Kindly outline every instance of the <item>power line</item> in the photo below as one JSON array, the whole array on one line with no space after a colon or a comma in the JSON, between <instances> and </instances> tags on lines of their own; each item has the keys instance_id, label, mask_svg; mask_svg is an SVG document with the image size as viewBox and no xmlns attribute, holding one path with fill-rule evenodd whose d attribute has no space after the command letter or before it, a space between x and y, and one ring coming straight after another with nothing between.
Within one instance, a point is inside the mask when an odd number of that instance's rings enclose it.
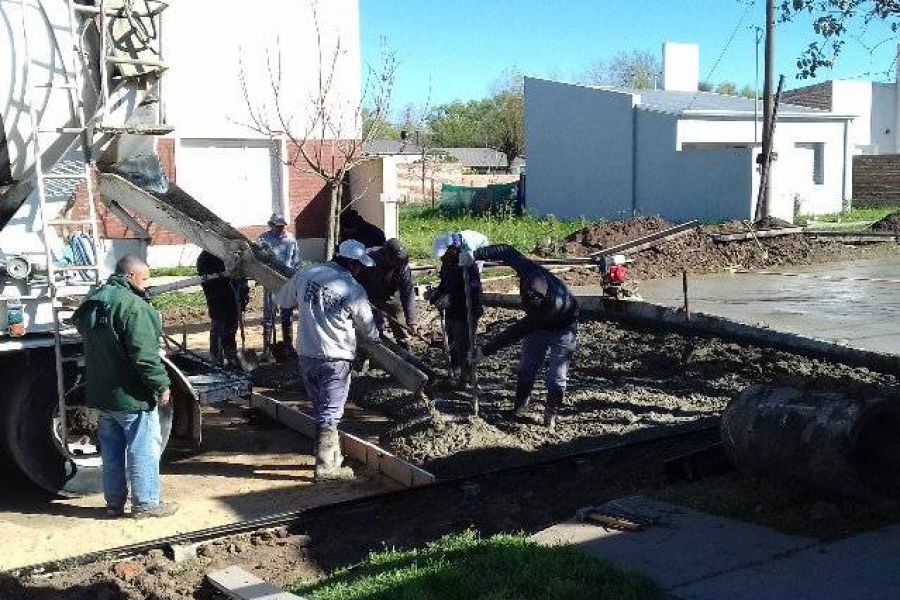
<instances>
[{"instance_id":1,"label":"power line","mask_svg":"<svg viewBox=\"0 0 900 600\"><path fill-rule=\"evenodd\" d=\"M754 7L757 0L749 0L745 9L741 15L736 25L730 35L725 42L724 46L703 82L709 82L736 37L738 32L741 28L746 18ZM688 105L687 111L691 109L699 95L700 91L699 88Z\"/></svg>"}]
</instances>

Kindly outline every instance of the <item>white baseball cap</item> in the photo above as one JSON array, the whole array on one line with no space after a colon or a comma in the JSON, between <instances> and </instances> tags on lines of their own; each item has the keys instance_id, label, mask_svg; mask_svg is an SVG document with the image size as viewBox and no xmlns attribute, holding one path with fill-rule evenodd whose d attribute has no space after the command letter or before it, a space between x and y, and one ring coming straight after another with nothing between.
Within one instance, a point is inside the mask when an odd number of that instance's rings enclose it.
<instances>
[{"instance_id":1,"label":"white baseball cap","mask_svg":"<svg viewBox=\"0 0 900 600\"><path fill-rule=\"evenodd\" d=\"M337 255L345 258L357 261L367 267L371 267L375 265L374 260L367 254L365 245L358 241L353 239L342 242L339 246Z\"/></svg>"}]
</instances>

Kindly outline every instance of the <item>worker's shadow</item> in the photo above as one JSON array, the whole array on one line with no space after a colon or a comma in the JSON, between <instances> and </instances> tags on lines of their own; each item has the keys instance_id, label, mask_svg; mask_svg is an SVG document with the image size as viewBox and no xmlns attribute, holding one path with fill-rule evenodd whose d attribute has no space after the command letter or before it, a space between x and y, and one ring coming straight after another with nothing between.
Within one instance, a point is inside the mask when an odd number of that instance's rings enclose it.
<instances>
[{"instance_id":1,"label":"worker's shadow","mask_svg":"<svg viewBox=\"0 0 900 600\"><path fill-rule=\"evenodd\" d=\"M127 600L132 597L115 582L111 581L103 581L85 585L76 585L63 590L53 587L43 587L36 585L24 585L16 578L10 575L0 573L0 598L6 599L27 598L31 600L58 600L62 598L66 600Z\"/></svg>"},{"instance_id":2,"label":"worker's shadow","mask_svg":"<svg viewBox=\"0 0 900 600\"><path fill-rule=\"evenodd\" d=\"M202 461L200 462L173 462L164 466L162 474L209 476L236 478L248 480L287 481L302 483L302 482L313 482L313 477L309 475L301 475L282 471L313 471L313 465L308 466L293 464L259 464L253 465L241 464L219 461Z\"/></svg>"}]
</instances>

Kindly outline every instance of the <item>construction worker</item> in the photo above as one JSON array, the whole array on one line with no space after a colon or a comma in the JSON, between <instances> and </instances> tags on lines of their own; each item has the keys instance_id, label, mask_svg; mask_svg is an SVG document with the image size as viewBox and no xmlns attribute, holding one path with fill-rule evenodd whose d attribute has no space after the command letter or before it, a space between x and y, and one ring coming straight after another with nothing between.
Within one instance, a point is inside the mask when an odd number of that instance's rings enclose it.
<instances>
[{"instance_id":1,"label":"construction worker","mask_svg":"<svg viewBox=\"0 0 900 600\"><path fill-rule=\"evenodd\" d=\"M405 350L409 351L409 334L418 331L418 318L415 293L415 282L409 264L408 253L399 240L392 238L381 247L369 249L368 254L374 262L374 268L364 270L360 283L366 291L369 300L375 308L375 320L379 333L383 333L386 319L398 345ZM406 328L400 325L402 315Z\"/></svg>"},{"instance_id":2,"label":"construction worker","mask_svg":"<svg viewBox=\"0 0 900 600\"><path fill-rule=\"evenodd\" d=\"M215 362L235 368L240 368L236 338L240 320L240 314L245 311L249 298L249 287L245 278L233 279L224 275L226 270L224 262L214 255L204 250L198 257L196 264L198 275L207 277L221 275L215 278L204 281L201 284L206 301L210 320L210 354Z\"/></svg>"},{"instance_id":3,"label":"construction worker","mask_svg":"<svg viewBox=\"0 0 900 600\"><path fill-rule=\"evenodd\" d=\"M459 233L439 236L434 241L434 255L441 260L438 286L427 295L427 300L441 312L450 355L451 378L460 378L466 366L471 344L467 311L464 269L468 271L470 297L472 301L473 318L477 328L477 322L484 312L481 297L482 290L479 269L473 264L463 267L459 265L460 253L464 247L471 251L469 244L477 247L482 240L486 244L488 240L476 232L466 232L476 234L482 238L470 235L465 238Z\"/></svg>"},{"instance_id":4,"label":"construction worker","mask_svg":"<svg viewBox=\"0 0 900 600\"><path fill-rule=\"evenodd\" d=\"M379 337L365 291L358 282L364 269L374 266L374 261L367 255L365 247L359 241L349 240L340 244L337 253L331 261L315 264L301 269L276 293L275 301L284 308L299 308L299 326L296 350L299 356L299 365L307 395L313 406L313 413L316 423L316 458L315 475L317 480L353 478L353 471L348 467L343 467L337 427L342 416L350 385L351 364L356 355L357 335L376 341Z\"/></svg>"},{"instance_id":5,"label":"construction worker","mask_svg":"<svg viewBox=\"0 0 900 600\"><path fill-rule=\"evenodd\" d=\"M103 484L107 517L114 518L124 516L129 484L131 488L131 516L137 518L169 516L177 511L175 503L161 503L159 464L161 453L161 434L159 410L170 405L170 381L160 355L161 322L157 311L150 305L145 290L150 277L148 264L136 256L126 255L116 265L115 273L83 302L72 318L83 339L85 361L87 406L99 410L98 434L103 466Z\"/></svg>"},{"instance_id":6,"label":"construction worker","mask_svg":"<svg viewBox=\"0 0 900 600\"><path fill-rule=\"evenodd\" d=\"M345 210L341 213L340 220L340 241L351 240L355 240L360 242L367 248L382 247L386 242L386 237L384 233L380 228L364 219L356 210L350 208Z\"/></svg>"},{"instance_id":7,"label":"construction worker","mask_svg":"<svg viewBox=\"0 0 900 600\"><path fill-rule=\"evenodd\" d=\"M511 246L501 244L483 247L475 251L473 255L461 254L461 265L477 260L499 262L512 268L520 280L520 298L525 317L485 344L480 353L485 357L524 338L518 367L515 406L516 414L521 415L527 412L535 379L549 351L549 363L546 376L547 396L544 423L551 431L555 429L558 412L564 400L569 360L576 348L577 328L579 309L577 301L565 284L543 267L526 258Z\"/></svg>"},{"instance_id":8,"label":"construction worker","mask_svg":"<svg viewBox=\"0 0 900 600\"><path fill-rule=\"evenodd\" d=\"M286 231L287 222L284 218L274 213L268 221L269 230L261 235L256 242L271 250L277 262L293 271L299 267L300 259L298 246L295 237ZM282 339L287 350L293 348L292 309L283 307L279 308L273 300L273 294L267 290L264 295L263 316L263 355L265 359L269 357L274 336L276 310L279 314L282 332Z\"/></svg>"}]
</instances>

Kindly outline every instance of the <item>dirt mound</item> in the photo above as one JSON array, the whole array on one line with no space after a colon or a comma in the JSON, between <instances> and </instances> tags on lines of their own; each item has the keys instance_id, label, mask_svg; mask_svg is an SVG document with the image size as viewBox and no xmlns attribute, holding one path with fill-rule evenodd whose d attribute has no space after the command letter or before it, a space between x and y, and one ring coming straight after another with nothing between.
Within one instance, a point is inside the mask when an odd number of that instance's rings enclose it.
<instances>
[{"instance_id":1,"label":"dirt mound","mask_svg":"<svg viewBox=\"0 0 900 600\"><path fill-rule=\"evenodd\" d=\"M888 215L870 226L873 231L895 232L900 232L900 212L895 212Z\"/></svg>"},{"instance_id":2,"label":"dirt mound","mask_svg":"<svg viewBox=\"0 0 900 600\"><path fill-rule=\"evenodd\" d=\"M755 229L759 230L791 228L795 226L791 223L779 218L769 216L771 217L765 217L755 222L754 225Z\"/></svg>"},{"instance_id":3,"label":"dirt mound","mask_svg":"<svg viewBox=\"0 0 900 600\"><path fill-rule=\"evenodd\" d=\"M718 272L732 267L746 269L767 269L874 257L894 249L894 246L848 246L836 241L816 240L800 234L730 242L716 242L712 236L718 234L747 232L747 226L739 220L700 227L683 236L663 242L655 247L633 254L626 253L633 261L630 267L630 277L639 280L663 278L677 275L684 271L696 274ZM672 223L657 217L643 217L629 220L603 222L570 235L565 245L567 256L583 256L646 235L672 227ZM574 271L563 277L570 284L596 283L597 274ZM791 225L779 219L767 218L756 225L758 229L781 228ZM898 230L900 230L900 215L898 215Z\"/></svg>"}]
</instances>

